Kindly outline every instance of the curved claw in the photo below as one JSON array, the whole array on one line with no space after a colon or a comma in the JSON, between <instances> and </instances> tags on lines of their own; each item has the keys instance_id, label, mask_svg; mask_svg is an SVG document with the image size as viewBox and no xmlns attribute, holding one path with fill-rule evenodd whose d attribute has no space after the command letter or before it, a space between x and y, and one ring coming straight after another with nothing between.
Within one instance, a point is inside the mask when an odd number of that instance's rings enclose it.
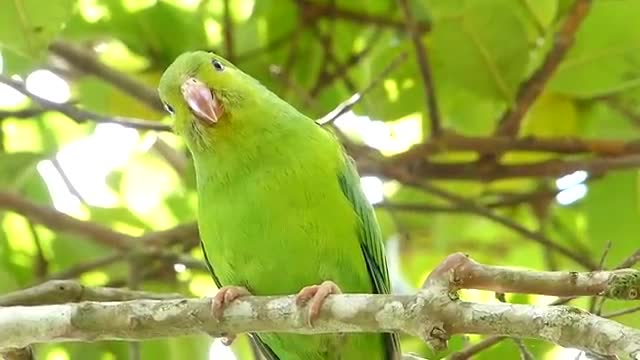
<instances>
[{"instance_id":1,"label":"curved claw","mask_svg":"<svg viewBox=\"0 0 640 360\"><path fill-rule=\"evenodd\" d=\"M225 310L228 305L239 297L251 295L251 294L245 287L233 286L225 286L220 288L211 301L211 309L212 315L215 319L220 320Z\"/></svg>"},{"instance_id":2,"label":"curved claw","mask_svg":"<svg viewBox=\"0 0 640 360\"><path fill-rule=\"evenodd\" d=\"M218 290L218 291L211 299L211 315L217 320L221 320L225 309L233 301L243 296L252 295L246 288L237 286L224 286ZM234 334L224 334L225 335L221 340L222 344L229 346L234 342L236 335Z\"/></svg>"},{"instance_id":3,"label":"curved claw","mask_svg":"<svg viewBox=\"0 0 640 360\"><path fill-rule=\"evenodd\" d=\"M321 309L327 297L332 294L341 294L342 292L338 285L331 281L325 281L319 285L313 285L305 287L299 291L299 292L296 296L296 305L302 305L307 302L309 302L308 324L312 326L314 321L318 318Z\"/></svg>"}]
</instances>

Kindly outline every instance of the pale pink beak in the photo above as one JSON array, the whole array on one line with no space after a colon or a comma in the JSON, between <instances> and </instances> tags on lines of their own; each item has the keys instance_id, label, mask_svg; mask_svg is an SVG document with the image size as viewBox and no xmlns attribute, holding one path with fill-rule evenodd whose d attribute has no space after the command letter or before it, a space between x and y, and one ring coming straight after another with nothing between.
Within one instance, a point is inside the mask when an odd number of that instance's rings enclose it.
<instances>
[{"instance_id":1,"label":"pale pink beak","mask_svg":"<svg viewBox=\"0 0 640 360\"><path fill-rule=\"evenodd\" d=\"M182 94L192 112L200 119L213 124L217 123L222 113L222 107L210 89L202 82L195 78L190 78L184 82L181 87Z\"/></svg>"}]
</instances>

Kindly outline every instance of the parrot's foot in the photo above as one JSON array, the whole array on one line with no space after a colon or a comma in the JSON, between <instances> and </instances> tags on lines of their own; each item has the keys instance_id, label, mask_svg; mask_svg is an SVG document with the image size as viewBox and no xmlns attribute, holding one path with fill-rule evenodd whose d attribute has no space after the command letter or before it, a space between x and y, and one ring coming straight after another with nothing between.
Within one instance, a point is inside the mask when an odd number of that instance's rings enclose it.
<instances>
[{"instance_id":1,"label":"parrot's foot","mask_svg":"<svg viewBox=\"0 0 640 360\"><path fill-rule=\"evenodd\" d=\"M252 294L244 287L234 286L222 286L211 300L211 312L213 317L218 320L222 318L225 308L233 301L243 296L247 296ZM231 345L236 338L236 334L226 334L222 339L222 343L227 346Z\"/></svg>"},{"instance_id":2,"label":"parrot's foot","mask_svg":"<svg viewBox=\"0 0 640 360\"><path fill-rule=\"evenodd\" d=\"M307 286L300 290L296 297L296 304L301 305L309 301L310 301L308 323L310 327L319 315L321 307L328 296L332 294L341 294L342 292L338 285L331 281L324 281L322 284L318 285Z\"/></svg>"}]
</instances>

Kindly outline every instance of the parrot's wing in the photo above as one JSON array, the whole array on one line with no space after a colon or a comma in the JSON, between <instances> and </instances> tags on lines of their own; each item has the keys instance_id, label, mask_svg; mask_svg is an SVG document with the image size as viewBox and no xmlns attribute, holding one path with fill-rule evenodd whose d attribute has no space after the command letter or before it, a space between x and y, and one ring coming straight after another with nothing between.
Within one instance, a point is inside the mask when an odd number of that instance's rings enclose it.
<instances>
[{"instance_id":1,"label":"parrot's wing","mask_svg":"<svg viewBox=\"0 0 640 360\"><path fill-rule=\"evenodd\" d=\"M208 258L206 250L204 244L205 243L201 241L200 243L205 262L211 274L213 280L218 289L219 289L223 286L222 285L215 273L212 265Z\"/></svg>"},{"instance_id":2,"label":"parrot's wing","mask_svg":"<svg viewBox=\"0 0 640 360\"><path fill-rule=\"evenodd\" d=\"M370 276L374 286L375 293L380 294L389 294L391 289L390 280L382 239L382 235L375 217L374 211L363 192L360 185L360 179L352 159L345 154L344 157L344 166L342 170L338 175L340 186L345 196L351 203L359 221L358 236L363 256ZM395 359L399 357L400 353L399 339L397 334L393 333L385 334L385 341L387 349L387 359Z\"/></svg>"},{"instance_id":3,"label":"parrot's wing","mask_svg":"<svg viewBox=\"0 0 640 360\"><path fill-rule=\"evenodd\" d=\"M255 347L260 353L265 360L280 360L269 347L260 339L258 335L253 333L249 333L249 340L253 343ZM212 265L208 258L203 242L201 242L201 246L202 250L205 260L205 262L211 274L213 280L217 287L221 289L222 285L215 273Z\"/></svg>"}]
</instances>

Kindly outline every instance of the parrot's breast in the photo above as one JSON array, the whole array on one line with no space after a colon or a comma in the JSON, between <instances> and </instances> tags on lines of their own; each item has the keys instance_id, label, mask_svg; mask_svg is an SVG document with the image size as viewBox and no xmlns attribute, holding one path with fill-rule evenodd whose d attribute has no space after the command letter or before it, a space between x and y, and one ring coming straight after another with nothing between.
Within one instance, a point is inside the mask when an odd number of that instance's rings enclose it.
<instances>
[{"instance_id":1,"label":"parrot's breast","mask_svg":"<svg viewBox=\"0 0 640 360\"><path fill-rule=\"evenodd\" d=\"M284 143L262 144L261 150L236 161L236 166L229 165L196 163L200 199L199 224L205 252L215 274L222 285L244 286L255 295L294 295L305 286L321 283L326 280L334 281L345 293L373 293L373 284L364 259L358 237L359 220L350 202L341 190L338 177L345 160L342 150L334 139L323 132L316 136L306 135L305 141L289 141ZM260 338L282 359L326 360L331 359L384 359L384 346L381 334L333 335L310 336L287 334L260 334Z\"/></svg>"}]
</instances>

